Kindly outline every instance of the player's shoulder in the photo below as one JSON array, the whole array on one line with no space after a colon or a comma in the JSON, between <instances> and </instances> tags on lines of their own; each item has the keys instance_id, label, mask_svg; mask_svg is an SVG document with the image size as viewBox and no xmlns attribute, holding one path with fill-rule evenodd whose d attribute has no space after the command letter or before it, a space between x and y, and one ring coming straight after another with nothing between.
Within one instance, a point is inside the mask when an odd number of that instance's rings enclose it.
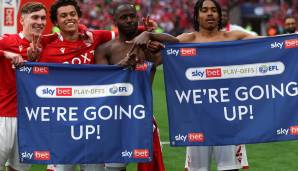
<instances>
[{"instance_id":1,"label":"player's shoulder","mask_svg":"<svg viewBox=\"0 0 298 171\"><path fill-rule=\"evenodd\" d=\"M195 32L192 32L188 33L183 33L177 36L177 38L179 41L180 42L191 42L194 38L195 40Z\"/></svg>"}]
</instances>

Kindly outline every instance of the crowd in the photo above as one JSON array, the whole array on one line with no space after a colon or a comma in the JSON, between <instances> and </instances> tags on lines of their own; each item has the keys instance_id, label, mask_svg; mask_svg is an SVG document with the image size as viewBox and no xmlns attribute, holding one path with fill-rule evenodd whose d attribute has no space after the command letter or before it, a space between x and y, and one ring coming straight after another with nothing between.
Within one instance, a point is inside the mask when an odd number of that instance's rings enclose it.
<instances>
[{"instance_id":1,"label":"crowd","mask_svg":"<svg viewBox=\"0 0 298 171\"><path fill-rule=\"evenodd\" d=\"M242 22L243 17L250 16L248 17L262 18L266 24L267 35L270 34L280 34L284 32L283 27L283 19L288 15L292 15L298 19L298 2L295 0L246 0L248 1L240 0L218 0L221 5L228 7L231 11L231 13L233 24L241 25L249 29L249 25L245 25ZM192 31L193 8L195 1L191 0L152 0L148 1L140 0L128 0L126 1L137 5L139 17L144 17L148 15L160 25L156 32L164 32L176 35L186 32ZM81 22L91 29L116 29L113 24L112 11L118 1L106 0L80 0L80 5L82 9L83 13L82 21ZM234 10L232 9L239 8L239 10Z\"/></svg>"}]
</instances>

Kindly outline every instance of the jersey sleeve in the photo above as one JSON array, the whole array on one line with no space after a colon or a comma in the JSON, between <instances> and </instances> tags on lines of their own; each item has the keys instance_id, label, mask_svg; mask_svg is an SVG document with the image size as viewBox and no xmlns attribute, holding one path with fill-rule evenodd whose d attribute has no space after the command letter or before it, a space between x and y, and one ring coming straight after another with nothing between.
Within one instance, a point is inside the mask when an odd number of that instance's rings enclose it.
<instances>
[{"instance_id":1,"label":"jersey sleeve","mask_svg":"<svg viewBox=\"0 0 298 171\"><path fill-rule=\"evenodd\" d=\"M5 35L1 35L0 38L0 50L5 50L6 48L7 40L6 39L7 35L3 34Z\"/></svg>"},{"instance_id":2,"label":"jersey sleeve","mask_svg":"<svg viewBox=\"0 0 298 171\"><path fill-rule=\"evenodd\" d=\"M92 32L94 37L94 41L95 47L96 47L109 41L115 39L116 35L114 31L102 30L97 30L93 31L90 32Z\"/></svg>"}]
</instances>

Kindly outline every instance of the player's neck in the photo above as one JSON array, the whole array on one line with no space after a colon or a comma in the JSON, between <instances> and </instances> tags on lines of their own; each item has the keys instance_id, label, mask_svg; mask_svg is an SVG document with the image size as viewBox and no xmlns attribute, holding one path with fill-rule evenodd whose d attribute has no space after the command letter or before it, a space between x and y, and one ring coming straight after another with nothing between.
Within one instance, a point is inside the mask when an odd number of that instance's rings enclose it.
<instances>
[{"instance_id":1,"label":"player's neck","mask_svg":"<svg viewBox=\"0 0 298 171\"><path fill-rule=\"evenodd\" d=\"M215 37L219 35L220 33L220 31L216 28L212 30L202 29L201 28L199 32L198 32L201 36L206 37Z\"/></svg>"},{"instance_id":2,"label":"player's neck","mask_svg":"<svg viewBox=\"0 0 298 171\"><path fill-rule=\"evenodd\" d=\"M79 33L77 32L64 32L62 30L60 34L62 35L62 36L64 40L71 41L77 41L79 38Z\"/></svg>"},{"instance_id":3,"label":"player's neck","mask_svg":"<svg viewBox=\"0 0 298 171\"><path fill-rule=\"evenodd\" d=\"M26 39L30 42L32 42L33 37L31 33L30 35L30 33L23 30L22 33L25 39Z\"/></svg>"},{"instance_id":4,"label":"player's neck","mask_svg":"<svg viewBox=\"0 0 298 171\"><path fill-rule=\"evenodd\" d=\"M122 42L129 41L133 39L138 35L138 31L136 31L133 33L124 33L119 30L119 40Z\"/></svg>"}]
</instances>

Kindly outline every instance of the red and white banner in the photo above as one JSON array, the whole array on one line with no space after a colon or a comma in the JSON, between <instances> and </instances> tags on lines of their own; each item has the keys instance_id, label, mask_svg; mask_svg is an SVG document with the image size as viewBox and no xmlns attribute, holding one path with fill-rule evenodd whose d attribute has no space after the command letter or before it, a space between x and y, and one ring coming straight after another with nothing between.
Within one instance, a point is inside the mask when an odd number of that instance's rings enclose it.
<instances>
[{"instance_id":1,"label":"red and white banner","mask_svg":"<svg viewBox=\"0 0 298 171\"><path fill-rule=\"evenodd\" d=\"M16 21L17 13L17 0L2 0L0 3L0 12L4 15L1 15L1 17L0 22L1 20L0 28L0 32L3 33L16 33L17 31L17 25Z\"/></svg>"}]
</instances>

